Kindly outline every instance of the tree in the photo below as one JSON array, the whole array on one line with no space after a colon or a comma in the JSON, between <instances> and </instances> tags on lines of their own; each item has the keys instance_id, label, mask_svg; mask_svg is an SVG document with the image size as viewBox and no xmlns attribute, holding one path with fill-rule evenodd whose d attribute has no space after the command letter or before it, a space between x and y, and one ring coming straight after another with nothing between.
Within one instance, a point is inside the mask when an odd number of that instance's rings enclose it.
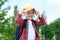
<instances>
[{"instance_id":1,"label":"tree","mask_svg":"<svg viewBox=\"0 0 60 40\"><path fill-rule=\"evenodd\" d=\"M55 36L56 40L60 40L59 36L60 38L60 18L59 18L57 19L53 22L50 23L50 24L43 27L41 33L42 31L42 35L46 35L44 36L45 38L45 40L52 40L53 36L54 38Z\"/></svg>"},{"instance_id":2,"label":"tree","mask_svg":"<svg viewBox=\"0 0 60 40\"><path fill-rule=\"evenodd\" d=\"M9 26L9 20L10 18L5 19L4 17L8 14L5 14L9 12L8 11L10 8L10 6L6 7L8 8L1 9L5 2L9 1L7 0L0 0L0 40L8 40L9 39L9 35L8 32L11 33L9 31L10 27L9 29L10 24Z\"/></svg>"}]
</instances>

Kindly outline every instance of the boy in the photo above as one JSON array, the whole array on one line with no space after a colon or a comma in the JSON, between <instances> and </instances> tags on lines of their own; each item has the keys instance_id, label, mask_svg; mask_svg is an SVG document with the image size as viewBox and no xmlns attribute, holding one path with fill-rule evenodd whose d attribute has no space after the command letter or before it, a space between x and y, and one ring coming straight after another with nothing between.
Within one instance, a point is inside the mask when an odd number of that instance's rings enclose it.
<instances>
[{"instance_id":1,"label":"boy","mask_svg":"<svg viewBox=\"0 0 60 40\"><path fill-rule=\"evenodd\" d=\"M36 27L39 26L45 25L46 23L45 19L42 17L41 17L39 12L35 10L32 4L28 4L22 7L22 11L21 13L16 15L16 16L15 20L17 24L21 27L20 34L21 32L21 38L20 36L19 40L40 40L40 38L36 31ZM34 15L35 13L38 17L40 21L37 21L33 20ZM26 18L27 19L23 19L22 16L22 12L24 13L24 14ZM25 23L25 27L24 25Z\"/></svg>"}]
</instances>

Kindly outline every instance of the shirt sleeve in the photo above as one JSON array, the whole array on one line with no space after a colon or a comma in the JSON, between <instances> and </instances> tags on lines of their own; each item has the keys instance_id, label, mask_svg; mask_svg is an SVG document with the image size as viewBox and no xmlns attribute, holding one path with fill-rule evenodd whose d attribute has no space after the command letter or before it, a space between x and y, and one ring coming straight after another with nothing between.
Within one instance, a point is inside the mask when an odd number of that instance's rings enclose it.
<instances>
[{"instance_id":1,"label":"shirt sleeve","mask_svg":"<svg viewBox=\"0 0 60 40\"><path fill-rule=\"evenodd\" d=\"M20 27L23 23L22 15L21 14L17 14L15 18L15 21Z\"/></svg>"},{"instance_id":2,"label":"shirt sleeve","mask_svg":"<svg viewBox=\"0 0 60 40\"><path fill-rule=\"evenodd\" d=\"M38 17L40 21L36 21L36 26L39 26L46 25L46 21L45 21L44 17Z\"/></svg>"}]
</instances>

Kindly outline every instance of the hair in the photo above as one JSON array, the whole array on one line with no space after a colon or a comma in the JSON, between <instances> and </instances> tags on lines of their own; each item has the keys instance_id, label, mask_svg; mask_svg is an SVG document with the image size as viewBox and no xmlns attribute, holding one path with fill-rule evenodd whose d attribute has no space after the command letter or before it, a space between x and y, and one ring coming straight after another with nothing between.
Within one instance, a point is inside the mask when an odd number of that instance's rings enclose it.
<instances>
[{"instance_id":1,"label":"hair","mask_svg":"<svg viewBox=\"0 0 60 40\"><path fill-rule=\"evenodd\" d=\"M34 8L32 9L35 13L36 15L36 10Z\"/></svg>"}]
</instances>

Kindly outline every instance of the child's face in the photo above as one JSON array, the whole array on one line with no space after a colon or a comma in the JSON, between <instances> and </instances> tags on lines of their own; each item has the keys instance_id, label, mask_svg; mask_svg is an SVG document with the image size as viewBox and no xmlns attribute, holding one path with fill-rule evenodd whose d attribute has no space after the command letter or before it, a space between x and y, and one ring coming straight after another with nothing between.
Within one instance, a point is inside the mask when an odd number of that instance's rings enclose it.
<instances>
[{"instance_id":1,"label":"child's face","mask_svg":"<svg viewBox=\"0 0 60 40\"><path fill-rule=\"evenodd\" d=\"M30 20L33 19L34 15L34 10L32 10L25 12L25 14L26 18Z\"/></svg>"}]
</instances>

